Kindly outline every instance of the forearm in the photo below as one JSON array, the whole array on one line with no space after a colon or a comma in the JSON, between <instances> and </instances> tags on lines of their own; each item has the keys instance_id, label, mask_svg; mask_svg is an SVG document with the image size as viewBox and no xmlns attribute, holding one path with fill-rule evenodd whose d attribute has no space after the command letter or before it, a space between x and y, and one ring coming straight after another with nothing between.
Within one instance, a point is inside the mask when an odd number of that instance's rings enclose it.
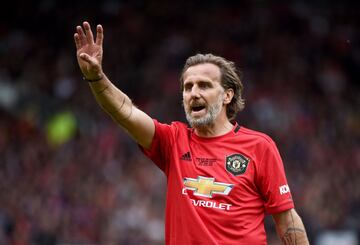
<instances>
[{"instance_id":1,"label":"forearm","mask_svg":"<svg viewBox=\"0 0 360 245\"><path fill-rule=\"evenodd\" d=\"M150 148L152 140L155 130L154 124L152 118L145 113L134 106L132 102L127 95L120 90L104 75L103 79L99 81L89 83L92 91L98 103L113 119L116 123L128 132L131 137L138 143L145 148L148 149Z\"/></svg>"},{"instance_id":2,"label":"forearm","mask_svg":"<svg viewBox=\"0 0 360 245\"><path fill-rule=\"evenodd\" d=\"M277 233L281 240L284 245L308 245L309 243L305 229L302 221L300 217L296 212L294 209L292 209L280 215L274 215L274 220L275 218Z\"/></svg>"},{"instance_id":3,"label":"forearm","mask_svg":"<svg viewBox=\"0 0 360 245\"><path fill-rule=\"evenodd\" d=\"M126 122L131 116L133 108L132 102L126 94L119 90L116 86L112 84L110 80L104 75L103 79L99 81L95 82L90 82L89 84L92 92L98 103L102 108L105 111L121 126L125 126Z\"/></svg>"}]
</instances>

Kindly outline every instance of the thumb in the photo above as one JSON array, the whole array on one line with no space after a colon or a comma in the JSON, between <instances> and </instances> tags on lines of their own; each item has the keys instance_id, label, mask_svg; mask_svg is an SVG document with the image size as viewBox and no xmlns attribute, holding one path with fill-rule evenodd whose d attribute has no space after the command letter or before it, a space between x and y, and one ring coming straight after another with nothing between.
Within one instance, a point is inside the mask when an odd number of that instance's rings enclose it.
<instances>
[{"instance_id":1,"label":"thumb","mask_svg":"<svg viewBox=\"0 0 360 245\"><path fill-rule=\"evenodd\" d=\"M80 58L88 63L93 66L97 64L95 63L97 63L95 58L92 57L85 53L81 53L79 56Z\"/></svg>"}]
</instances>

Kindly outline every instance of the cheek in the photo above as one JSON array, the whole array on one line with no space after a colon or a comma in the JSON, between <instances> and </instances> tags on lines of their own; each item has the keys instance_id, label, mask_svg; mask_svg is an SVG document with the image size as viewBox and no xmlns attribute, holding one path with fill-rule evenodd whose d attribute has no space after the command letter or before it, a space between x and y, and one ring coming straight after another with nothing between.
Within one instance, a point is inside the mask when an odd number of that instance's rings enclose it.
<instances>
[{"instance_id":1,"label":"cheek","mask_svg":"<svg viewBox=\"0 0 360 245\"><path fill-rule=\"evenodd\" d=\"M184 108L187 108L188 103L186 99L187 98L183 96L183 98L182 103Z\"/></svg>"},{"instance_id":2,"label":"cheek","mask_svg":"<svg viewBox=\"0 0 360 245\"><path fill-rule=\"evenodd\" d=\"M190 96L186 95L188 94L183 93L182 99L183 97L183 102L184 104L188 104L190 99Z\"/></svg>"}]
</instances>

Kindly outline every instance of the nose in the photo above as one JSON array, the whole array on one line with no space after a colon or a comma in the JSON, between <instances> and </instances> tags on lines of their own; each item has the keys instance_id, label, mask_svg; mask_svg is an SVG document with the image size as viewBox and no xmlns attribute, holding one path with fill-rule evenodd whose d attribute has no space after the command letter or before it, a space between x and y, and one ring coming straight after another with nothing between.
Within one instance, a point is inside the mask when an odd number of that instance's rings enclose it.
<instances>
[{"instance_id":1,"label":"nose","mask_svg":"<svg viewBox=\"0 0 360 245\"><path fill-rule=\"evenodd\" d=\"M194 98L199 98L200 96L200 91L197 85L194 85L191 89L190 96Z\"/></svg>"}]
</instances>

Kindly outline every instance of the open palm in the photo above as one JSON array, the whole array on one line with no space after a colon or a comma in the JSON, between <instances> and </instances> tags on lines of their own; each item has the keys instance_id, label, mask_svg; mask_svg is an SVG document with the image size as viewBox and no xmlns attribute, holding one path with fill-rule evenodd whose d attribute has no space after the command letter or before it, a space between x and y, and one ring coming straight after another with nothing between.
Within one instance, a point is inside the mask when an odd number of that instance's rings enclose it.
<instances>
[{"instance_id":1,"label":"open palm","mask_svg":"<svg viewBox=\"0 0 360 245\"><path fill-rule=\"evenodd\" d=\"M99 80L102 76L102 66L103 50L102 46L103 42L103 29L101 25L97 25L96 32L96 40L94 43L94 37L89 23L84 21L83 27L79 26L76 27L76 32L74 36L77 52L77 60L80 68L85 78L89 80Z\"/></svg>"}]
</instances>

